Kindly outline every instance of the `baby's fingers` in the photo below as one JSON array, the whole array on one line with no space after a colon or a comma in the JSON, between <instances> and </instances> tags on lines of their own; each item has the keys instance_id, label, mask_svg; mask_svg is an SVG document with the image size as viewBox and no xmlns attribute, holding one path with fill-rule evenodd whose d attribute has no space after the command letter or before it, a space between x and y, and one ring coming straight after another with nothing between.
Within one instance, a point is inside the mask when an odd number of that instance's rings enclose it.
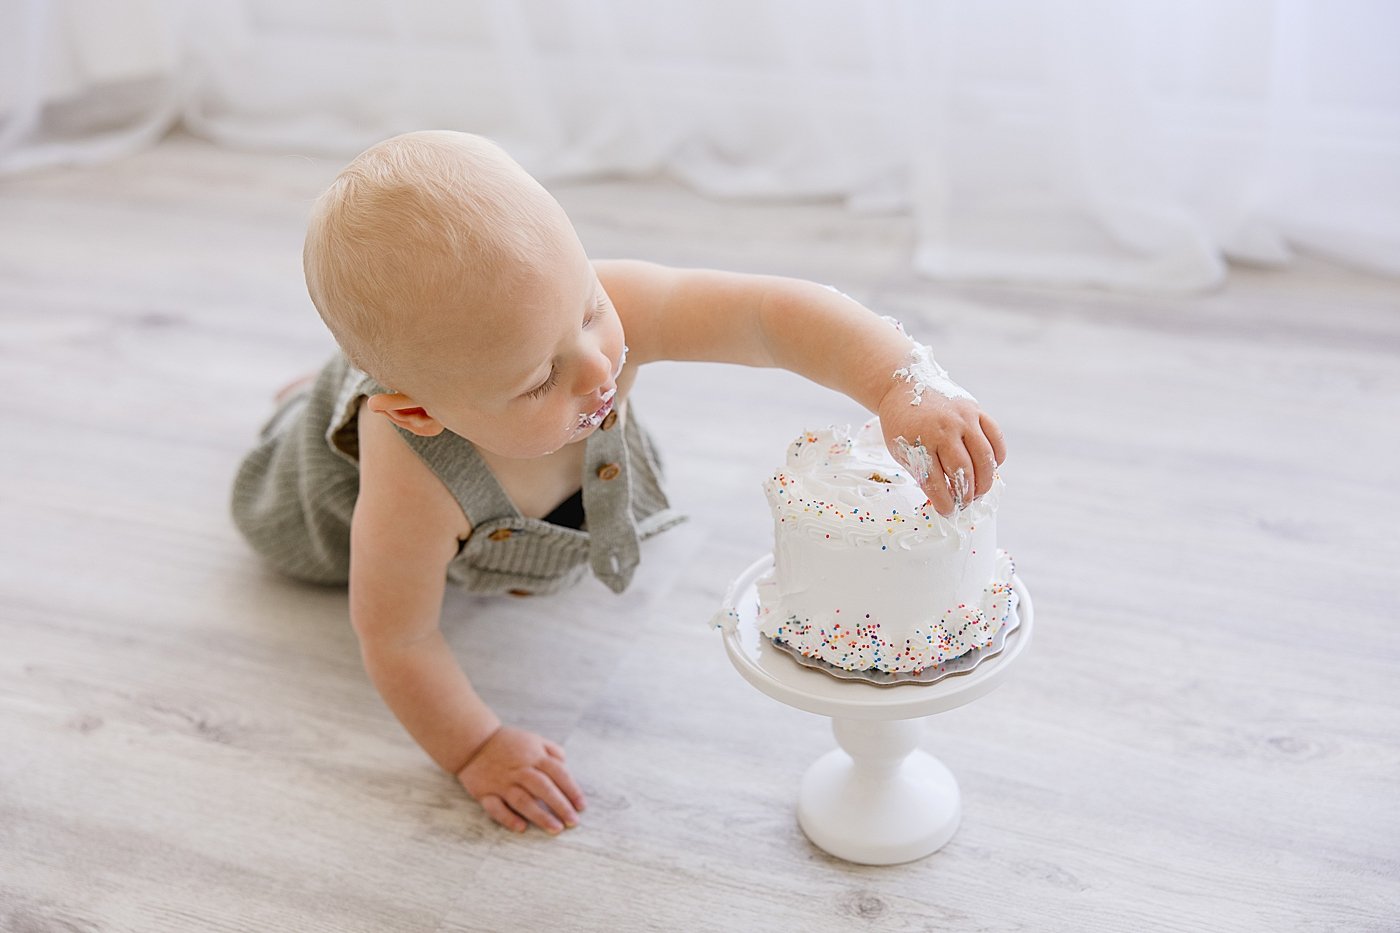
<instances>
[{"instance_id":1,"label":"baby's fingers","mask_svg":"<svg viewBox=\"0 0 1400 933\"><path fill-rule=\"evenodd\" d=\"M506 791L505 798L510 808L537 826L552 834L562 831L563 826L535 797L529 790L519 785L515 785Z\"/></svg>"},{"instance_id":2,"label":"baby's fingers","mask_svg":"<svg viewBox=\"0 0 1400 933\"><path fill-rule=\"evenodd\" d=\"M523 777L522 783L543 805L567 827L571 828L577 825L578 817L574 808L550 777L537 771Z\"/></svg>"},{"instance_id":3,"label":"baby's fingers","mask_svg":"<svg viewBox=\"0 0 1400 933\"><path fill-rule=\"evenodd\" d=\"M951 498L951 509L946 512L939 511L946 516L951 516L972 502L975 477L975 470L965 448L960 444L939 451L938 459L944 474ZM940 478L935 477L932 482L936 484Z\"/></svg>"},{"instance_id":4,"label":"baby's fingers","mask_svg":"<svg viewBox=\"0 0 1400 933\"><path fill-rule=\"evenodd\" d=\"M951 516L954 511L954 500L945 476L938 472L938 468L936 466L934 471L922 485L922 490L931 502L938 513L946 517Z\"/></svg>"},{"instance_id":5,"label":"baby's fingers","mask_svg":"<svg viewBox=\"0 0 1400 933\"><path fill-rule=\"evenodd\" d=\"M974 497L980 497L989 491L992 485L996 464L993 449L987 438L977 431L964 436L963 441L975 470L975 481L973 491Z\"/></svg>"},{"instance_id":6,"label":"baby's fingers","mask_svg":"<svg viewBox=\"0 0 1400 933\"><path fill-rule=\"evenodd\" d=\"M912 445L904 435L896 437L892 449L895 459L907 470L940 514L951 515L953 503L947 483L942 474L937 460L922 443L922 439L917 437Z\"/></svg>"},{"instance_id":7,"label":"baby's fingers","mask_svg":"<svg viewBox=\"0 0 1400 933\"><path fill-rule=\"evenodd\" d=\"M499 795L492 794L482 795L479 801L483 808L491 818L506 828L516 832L522 832L528 827L526 821L508 807Z\"/></svg>"},{"instance_id":8,"label":"baby's fingers","mask_svg":"<svg viewBox=\"0 0 1400 933\"><path fill-rule=\"evenodd\" d=\"M999 465L1005 461L1007 452L1003 433L995 421L988 414L982 413L979 416L979 423L986 438L991 445L996 464Z\"/></svg>"},{"instance_id":9,"label":"baby's fingers","mask_svg":"<svg viewBox=\"0 0 1400 933\"><path fill-rule=\"evenodd\" d=\"M582 792L563 763L557 760L545 759L536 766L549 777L560 790L565 794L575 810L581 813L586 807L584 796Z\"/></svg>"}]
</instances>

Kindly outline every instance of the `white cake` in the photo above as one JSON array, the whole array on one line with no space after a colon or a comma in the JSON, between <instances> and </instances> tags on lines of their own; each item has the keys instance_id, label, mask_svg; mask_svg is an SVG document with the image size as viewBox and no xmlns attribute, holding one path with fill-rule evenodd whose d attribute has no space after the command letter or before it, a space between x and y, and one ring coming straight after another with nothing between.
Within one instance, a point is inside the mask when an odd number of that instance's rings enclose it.
<instances>
[{"instance_id":1,"label":"white cake","mask_svg":"<svg viewBox=\"0 0 1400 933\"><path fill-rule=\"evenodd\" d=\"M775 519L774 568L757 581L760 632L809 656L849 671L919 672L989 645L1011 611L1014 566L1008 554L997 549L995 516L1003 485L997 476L989 492L949 518L939 515L907 471L887 452L878 419L872 419L852 438L848 429L833 428L804 433L789 446L786 465L763 484Z\"/></svg>"}]
</instances>

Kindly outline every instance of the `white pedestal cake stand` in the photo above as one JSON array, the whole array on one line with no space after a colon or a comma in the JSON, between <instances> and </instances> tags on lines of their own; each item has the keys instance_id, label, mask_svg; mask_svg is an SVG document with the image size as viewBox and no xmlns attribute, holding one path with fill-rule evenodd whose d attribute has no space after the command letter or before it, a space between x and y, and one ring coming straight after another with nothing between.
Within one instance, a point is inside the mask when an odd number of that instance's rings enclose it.
<instances>
[{"instance_id":1,"label":"white pedestal cake stand","mask_svg":"<svg viewBox=\"0 0 1400 933\"><path fill-rule=\"evenodd\" d=\"M811 842L832 855L854 863L882 865L911 861L933 853L951 840L961 817L960 790L951 772L937 758L917 748L925 728L924 718L972 702L998 686L1030 643L1034 625L1032 601L1019 576L1012 580L1018 599L1019 627L1007 637L1003 651L969 671L928 684L879 685L840 679L801 665L758 632L756 580L773 565L768 554L746 569L732 584L724 606L737 614L737 625L723 634L729 658L742 676L765 694L796 708L830 717L839 747L811 764L801 782L798 799L798 823Z\"/></svg>"}]
</instances>

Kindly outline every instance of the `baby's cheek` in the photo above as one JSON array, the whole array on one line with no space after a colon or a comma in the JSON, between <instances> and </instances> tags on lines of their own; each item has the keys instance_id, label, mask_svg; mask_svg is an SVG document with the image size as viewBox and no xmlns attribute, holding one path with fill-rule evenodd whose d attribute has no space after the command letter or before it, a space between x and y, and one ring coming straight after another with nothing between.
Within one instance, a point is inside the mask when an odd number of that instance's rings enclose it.
<instances>
[{"instance_id":1,"label":"baby's cheek","mask_svg":"<svg viewBox=\"0 0 1400 933\"><path fill-rule=\"evenodd\" d=\"M539 417L517 423L514 427L512 439L514 445L522 450L520 456L537 457L554 453L580 436L577 427L577 414L571 409L564 414L554 413L549 417Z\"/></svg>"},{"instance_id":2,"label":"baby's cheek","mask_svg":"<svg viewBox=\"0 0 1400 933\"><path fill-rule=\"evenodd\" d=\"M567 434L560 430L557 419L542 420L535 417L515 417L492 425L490 430L477 437L468 436L467 439L503 456L522 459L528 459L546 455L562 447L567 441Z\"/></svg>"}]
</instances>

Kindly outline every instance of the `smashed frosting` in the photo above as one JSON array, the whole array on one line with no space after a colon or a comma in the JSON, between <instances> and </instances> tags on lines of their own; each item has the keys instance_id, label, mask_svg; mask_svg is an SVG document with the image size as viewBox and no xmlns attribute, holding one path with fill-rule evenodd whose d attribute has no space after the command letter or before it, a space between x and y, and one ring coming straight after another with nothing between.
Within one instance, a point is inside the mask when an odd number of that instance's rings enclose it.
<instances>
[{"instance_id":1,"label":"smashed frosting","mask_svg":"<svg viewBox=\"0 0 1400 933\"><path fill-rule=\"evenodd\" d=\"M910 405L915 406L921 405L924 392L931 390L948 398L955 399L959 398L976 401L974 397L950 378L948 372L933 358L931 348L925 345L916 345L904 367L893 371L892 378L905 380L911 384L914 392Z\"/></svg>"},{"instance_id":2,"label":"smashed frosting","mask_svg":"<svg viewBox=\"0 0 1400 933\"><path fill-rule=\"evenodd\" d=\"M901 435L896 438L896 444L900 462L911 474L914 479L921 487L926 485L933 470L933 457L918 438L914 444L910 444L905 436Z\"/></svg>"},{"instance_id":3,"label":"smashed frosting","mask_svg":"<svg viewBox=\"0 0 1400 933\"><path fill-rule=\"evenodd\" d=\"M871 419L853 436L845 427L806 432L790 445L785 464L763 484L775 521L774 567L757 582L760 632L843 669L918 672L990 643L1011 609L1012 560L996 548L995 515L1004 486L998 475L987 493L945 519L928 501L915 478L886 449L878 419ZM737 619L716 619L722 628Z\"/></svg>"}]
</instances>

